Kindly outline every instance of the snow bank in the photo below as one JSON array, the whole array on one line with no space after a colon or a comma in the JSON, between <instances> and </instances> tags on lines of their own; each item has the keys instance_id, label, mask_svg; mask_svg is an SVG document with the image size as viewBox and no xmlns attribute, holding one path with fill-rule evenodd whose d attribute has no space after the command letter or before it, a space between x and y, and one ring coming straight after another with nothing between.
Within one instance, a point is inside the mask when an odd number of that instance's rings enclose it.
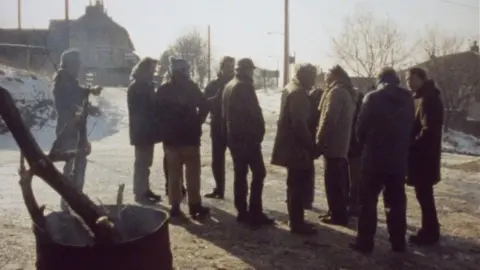
<instances>
[{"instance_id":1,"label":"snow bank","mask_svg":"<svg viewBox=\"0 0 480 270\"><path fill-rule=\"evenodd\" d=\"M462 132L451 130L444 134L443 139L443 145L442 147L444 152L448 152L469 155L480 156L480 139L473 136L462 133Z\"/></svg>"},{"instance_id":2,"label":"snow bank","mask_svg":"<svg viewBox=\"0 0 480 270\"><path fill-rule=\"evenodd\" d=\"M31 129L32 133L39 144L44 150L49 150L55 138L55 130L56 124L55 117L55 112L53 104L52 82L48 77L9 67L4 65L0 65L0 85L9 91L16 101L17 106L25 117L24 112L36 104L41 100L47 103L41 110L35 109L34 111L46 120L40 125L31 124ZM102 139L118 132L117 126L123 117L115 106L105 98L101 97L90 98L93 104L99 107L102 113L99 117L89 117L88 121L89 139L93 141ZM10 133L0 134L0 149L9 150L18 149L17 145ZM3 123L0 118L0 130Z\"/></svg>"}]
</instances>

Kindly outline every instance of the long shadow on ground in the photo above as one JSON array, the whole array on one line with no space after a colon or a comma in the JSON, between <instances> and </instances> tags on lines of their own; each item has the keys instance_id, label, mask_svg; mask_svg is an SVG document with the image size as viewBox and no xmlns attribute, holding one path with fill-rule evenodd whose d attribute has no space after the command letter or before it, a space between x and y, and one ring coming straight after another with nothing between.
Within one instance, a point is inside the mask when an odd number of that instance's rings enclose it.
<instances>
[{"instance_id":1,"label":"long shadow on ground","mask_svg":"<svg viewBox=\"0 0 480 270\"><path fill-rule=\"evenodd\" d=\"M428 261L416 261L416 255L412 254L398 255L390 253L388 248L384 244L377 247L382 256L365 256L351 251L346 247L352 236L348 234L326 226L318 225L319 235L312 237L304 237L290 234L287 230L279 227L255 229L240 225L235 221L235 217L229 213L219 208L212 208L212 220L200 224L192 222L176 223L176 225L184 227L186 231L219 247L246 263L253 269L300 269L304 270L313 269L418 269L438 269L434 266L429 265ZM270 211L268 212L282 222L285 220L285 213Z\"/></svg>"}]
</instances>

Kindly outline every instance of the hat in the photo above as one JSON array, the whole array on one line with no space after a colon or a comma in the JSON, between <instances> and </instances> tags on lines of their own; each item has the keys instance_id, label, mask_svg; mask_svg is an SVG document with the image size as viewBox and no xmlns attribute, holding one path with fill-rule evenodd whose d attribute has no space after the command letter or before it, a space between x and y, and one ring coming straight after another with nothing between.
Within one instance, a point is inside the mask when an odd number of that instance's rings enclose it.
<instances>
[{"instance_id":1,"label":"hat","mask_svg":"<svg viewBox=\"0 0 480 270\"><path fill-rule=\"evenodd\" d=\"M242 58L237 62L236 69L255 69L256 67L253 62L250 58Z\"/></svg>"},{"instance_id":2,"label":"hat","mask_svg":"<svg viewBox=\"0 0 480 270\"><path fill-rule=\"evenodd\" d=\"M180 72L184 74L184 75L188 75L190 72L190 67L188 63L183 59L179 58L172 58L174 57L170 58L170 69L172 73L175 72Z\"/></svg>"}]
</instances>

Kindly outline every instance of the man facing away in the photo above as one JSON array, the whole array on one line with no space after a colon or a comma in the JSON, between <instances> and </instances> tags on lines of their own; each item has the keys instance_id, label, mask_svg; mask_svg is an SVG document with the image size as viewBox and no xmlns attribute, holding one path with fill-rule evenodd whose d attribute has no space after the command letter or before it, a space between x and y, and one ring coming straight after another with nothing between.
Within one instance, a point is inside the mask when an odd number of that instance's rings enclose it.
<instances>
[{"instance_id":1,"label":"man facing away","mask_svg":"<svg viewBox=\"0 0 480 270\"><path fill-rule=\"evenodd\" d=\"M154 123L155 119L154 106L155 86L153 82L153 78L157 61L151 58L144 58L133 69L131 77L132 81L128 88L127 95L127 99L129 115L129 121L130 143L135 147L135 160L133 178L135 200L139 202L149 202L156 203L161 201L161 197L155 194L151 191L149 182L150 172L150 168L153 162L155 141L154 136L156 131Z\"/></svg>"},{"instance_id":2,"label":"man facing away","mask_svg":"<svg viewBox=\"0 0 480 270\"><path fill-rule=\"evenodd\" d=\"M344 226L348 225L347 203L348 183L348 165L347 156L351 134L352 125L357 97L357 94L346 71L341 67L337 65L328 71L326 78L327 87L323 95L319 106L320 114L316 145L317 151L316 156L323 155L325 159L325 187L330 215L322 218L322 221L328 224L339 225Z\"/></svg>"},{"instance_id":3,"label":"man facing away","mask_svg":"<svg viewBox=\"0 0 480 270\"><path fill-rule=\"evenodd\" d=\"M390 235L389 239L393 252L404 252L406 247L405 241L406 227L406 205L405 182L410 141L414 117L414 107L410 92L398 86L400 81L395 71L390 68L385 68L379 73L377 90L371 92L365 96L356 125L356 133L359 143L364 144L362 156L362 174L361 209L358 224L358 230L356 240L349 245L354 250L364 253L369 253L373 251L375 234L377 225L377 204L380 193L383 189L384 203L388 231Z\"/></svg>"},{"instance_id":4,"label":"man facing away","mask_svg":"<svg viewBox=\"0 0 480 270\"><path fill-rule=\"evenodd\" d=\"M171 206L170 213L172 217L178 217L183 216L180 206L182 199L183 170L185 166L185 176L187 184L187 194L189 209L189 214L194 218L202 218L209 214L209 209L203 206L200 193L200 179L201 175L200 152L200 142L202 131L201 127L205 120L208 113L208 104L203 94L199 88L190 78L190 68L185 60L172 58L170 67L172 76L169 81L158 88L156 95L156 99L162 124L163 142L164 152L167 160L169 199Z\"/></svg>"},{"instance_id":5,"label":"man facing away","mask_svg":"<svg viewBox=\"0 0 480 270\"><path fill-rule=\"evenodd\" d=\"M434 187L440 180L442 132L444 107L440 93L432 80L428 79L427 74L423 69L417 68L413 68L408 72L407 79L409 87L414 94L414 99L416 110L414 126L412 136L412 143L410 148L409 169L407 184L414 187L416 196L421 208L422 220L422 226L416 235L412 235L409 240L411 243L423 246L428 246L437 243L440 237L440 227L434 197Z\"/></svg>"},{"instance_id":6,"label":"man facing away","mask_svg":"<svg viewBox=\"0 0 480 270\"><path fill-rule=\"evenodd\" d=\"M261 144L263 140L265 132L265 123L260 105L254 89L253 80L253 75L255 67L252 59L244 58L237 62L235 78L227 84L224 90L222 101L222 117L226 124L227 138L227 143L231 153L234 165L234 198L235 206L238 212L237 218L237 222L253 225L274 225L274 220L267 217L263 212L262 197L264 182L266 175L266 171L261 150ZM247 204L248 184L247 176L249 168L252 173L249 204Z\"/></svg>"},{"instance_id":7,"label":"man facing away","mask_svg":"<svg viewBox=\"0 0 480 270\"><path fill-rule=\"evenodd\" d=\"M220 71L216 79L210 82L205 89L205 95L210 103L210 113L211 117L210 122L210 132L212 147L212 171L216 186L212 192L204 196L210 198L223 199L225 191L225 154L227 147L227 142L225 128L222 117L222 96L225 85L234 77L235 67L235 58L228 56L224 56L220 63Z\"/></svg>"},{"instance_id":8,"label":"man facing away","mask_svg":"<svg viewBox=\"0 0 480 270\"><path fill-rule=\"evenodd\" d=\"M289 216L289 223L291 232L296 234L309 235L317 233L314 226L305 222L304 218L305 196L310 196L312 186L310 182L312 179L312 170L315 151L314 142L308 123L311 113L308 93L314 84L316 76L316 68L310 64L298 65L295 76L282 92L281 106L276 135L272 156L272 164L287 168L287 205Z\"/></svg>"},{"instance_id":9,"label":"man facing away","mask_svg":"<svg viewBox=\"0 0 480 270\"><path fill-rule=\"evenodd\" d=\"M60 152L72 151L77 150L78 142L81 137L87 138L86 127L79 126L83 113L83 103L90 93L96 95L100 95L101 87L95 87L90 89L79 86L78 78L81 65L80 52L74 49L68 49L61 56L60 68L54 78L53 92L58 119L57 120L56 133ZM69 179L78 190L83 190L87 161L86 157L91 148L89 142L85 140L79 143L87 150L87 153L76 155L77 160L73 159L67 160L64 166L63 171L64 175ZM68 205L62 198L61 203L61 209L68 212Z\"/></svg>"}]
</instances>

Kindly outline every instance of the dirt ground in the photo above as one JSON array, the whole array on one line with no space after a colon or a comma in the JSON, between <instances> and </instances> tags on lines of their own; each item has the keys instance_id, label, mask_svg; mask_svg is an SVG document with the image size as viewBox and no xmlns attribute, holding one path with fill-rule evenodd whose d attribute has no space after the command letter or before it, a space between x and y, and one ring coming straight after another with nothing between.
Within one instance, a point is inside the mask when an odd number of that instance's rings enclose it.
<instances>
[{"instance_id":1,"label":"dirt ground","mask_svg":"<svg viewBox=\"0 0 480 270\"><path fill-rule=\"evenodd\" d=\"M444 164L444 181L437 187L437 199L443 237L440 245L430 248L420 248L410 247L408 253L403 255L393 254L388 244L382 205L379 205L380 221L375 252L368 257L350 251L346 246L355 234L355 219L350 229L325 225L317 222L317 215L325 212L326 202L324 197L322 176L318 172L315 210L307 212L307 219L318 224L319 236L306 238L292 235L287 230L287 218L284 200L285 196L283 181L285 174L280 168L268 167L269 176L265 186L265 210L279 221L276 228L253 230L236 224L232 198L232 189L227 190L229 195L224 202L208 200L204 201L213 209L212 218L201 224L194 221L170 224L171 239L176 269L332 269L477 269L480 262L480 220L478 172L479 160L468 162L471 158L456 156L448 156L449 162ZM7 216L2 216L0 220L0 269L31 269L34 262L34 240L28 225L18 226L10 223ZM414 194L408 189L408 204L409 232L413 233L418 228L420 217ZM209 163L205 157L204 172L209 175ZM317 166L321 173L322 166L321 161ZM209 191L208 187L204 187L204 191ZM231 162L228 166L231 173Z\"/></svg>"}]
</instances>

